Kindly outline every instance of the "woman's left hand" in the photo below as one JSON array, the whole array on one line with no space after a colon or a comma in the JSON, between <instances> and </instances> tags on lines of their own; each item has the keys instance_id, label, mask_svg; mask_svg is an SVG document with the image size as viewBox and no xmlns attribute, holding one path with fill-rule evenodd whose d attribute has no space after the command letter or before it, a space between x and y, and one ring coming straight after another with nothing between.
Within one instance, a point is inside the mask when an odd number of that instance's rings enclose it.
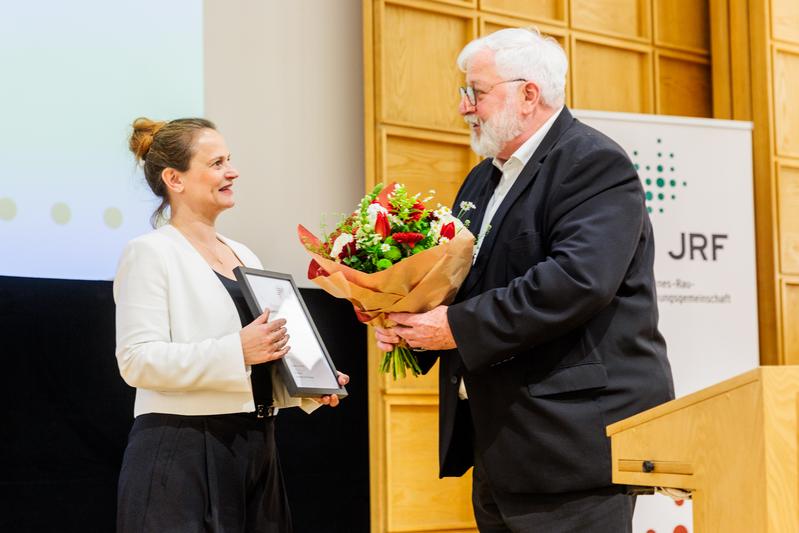
<instances>
[{"instance_id":1,"label":"woman's left hand","mask_svg":"<svg viewBox=\"0 0 799 533\"><path fill-rule=\"evenodd\" d=\"M317 401L324 405L328 405L331 407L336 407L340 402L339 398L337 394L333 394L331 395L324 395L320 397ZM341 386L345 386L349 383L350 379L348 375L340 372L338 372L338 382Z\"/></svg>"}]
</instances>

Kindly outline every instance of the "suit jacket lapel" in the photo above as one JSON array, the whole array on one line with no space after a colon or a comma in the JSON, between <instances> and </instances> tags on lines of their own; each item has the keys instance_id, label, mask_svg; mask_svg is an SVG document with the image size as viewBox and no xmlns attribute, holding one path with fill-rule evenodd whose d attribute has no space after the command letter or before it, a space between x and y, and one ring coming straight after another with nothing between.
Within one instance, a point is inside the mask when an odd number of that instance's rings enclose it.
<instances>
[{"instance_id":1,"label":"suit jacket lapel","mask_svg":"<svg viewBox=\"0 0 799 533\"><path fill-rule=\"evenodd\" d=\"M560 114L506 195L490 222L491 228L483 239L478 256L472 269L464 284L465 288L464 294L468 293L477 283L485 269L486 264L490 256L502 223L505 217L518 198L533 182L544 160L562 134L567 130L574 120L568 109L564 107ZM480 218L481 223L485 209L483 209ZM486 198L486 204L491 195Z\"/></svg>"},{"instance_id":2,"label":"suit jacket lapel","mask_svg":"<svg viewBox=\"0 0 799 533\"><path fill-rule=\"evenodd\" d=\"M490 162L485 162L485 168L478 179L479 185L476 187L475 194L470 197L457 198L460 200L473 202L476 206L472 216L466 219L469 221L469 229L476 238L478 236L486 211L487 205L493 193L493 191L501 176L501 171ZM473 266L470 270L460 289L459 294L463 294L466 287L471 285L470 279L477 273ZM454 205L453 210L456 214L459 209L459 205Z\"/></svg>"},{"instance_id":3,"label":"suit jacket lapel","mask_svg":"<svg viewBox=\"0 0 799 533\"><path fill-rule=\"evenodd\" d=\"M486 210L487 204L490 199L496 184L501 176L501 171L492 164L488 163L482 174L478 179L480 184L474 198L464 198L464 201L472 201L476 206L472 216L467 218L469 222L469 229L476 237L479 233ZM453 208L453 212L457 214L460 206L456 205Z\"/></svg>"}]
</instances>

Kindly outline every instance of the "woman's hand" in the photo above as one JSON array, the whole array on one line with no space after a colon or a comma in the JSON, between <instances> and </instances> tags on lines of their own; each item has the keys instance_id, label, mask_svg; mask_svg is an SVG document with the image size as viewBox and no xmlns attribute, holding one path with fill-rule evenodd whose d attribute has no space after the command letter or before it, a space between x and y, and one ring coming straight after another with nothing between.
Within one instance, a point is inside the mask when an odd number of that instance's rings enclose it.
<instances>
[{"instance_id":1,"label":"woman's hand","mask_svg":"<svg viewBox=\"0 0 799 533\"><path fill-rule=\"evenodd\" d=\"M339 398L337 394L333 394L331 395L324 395L319 398L318 402L324 405L328 405L331 407L336 407L340 402ZM342 387L348 384L350 380L349 376L338 371L338 382Z\"/></svg>"},{"instance_id":2,"label":"woman's hand","mask_svg":"<svg viewBox=\"0 0 799 533\"><path fill-rule=\"evenodd\" d=\"M289 336L285 327L286 322L283 318L269 322L268 320L270 312L267 310L251 323L240 330L240 335L245 364L252 365L280 359L288 353L291 347L287 345Z\"/></svg>"}]
</instances>

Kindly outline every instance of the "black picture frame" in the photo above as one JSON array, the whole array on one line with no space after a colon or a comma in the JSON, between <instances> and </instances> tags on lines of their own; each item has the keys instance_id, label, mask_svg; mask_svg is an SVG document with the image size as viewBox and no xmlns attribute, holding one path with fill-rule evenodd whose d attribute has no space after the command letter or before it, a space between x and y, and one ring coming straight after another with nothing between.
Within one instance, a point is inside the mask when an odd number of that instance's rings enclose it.
<instances>
[{"instance_id":1,"label":"black picture frame","mask_svg":"<svg viewBox=\"0 0 799 533\"><path fill-rule=\"evenodd\" d=\"M335 394L342 398L348 394L346 388L338 383L338 374L334 364L292 276L288 274L240 266L234 269L234 274L240 286L246 301L254 317L260 316L269 305L276 319L282 316L279 309L292 312L292 319L287 321L286 327L290 336L289 344L292 348L289 353L278 361L279 372L291 397L316 397ZM318 353L310 354L316 361L310 369L301 361L301 357L294 350L294 345L299 342L305 351L318 349ZM281 288L287 289L290 285L291 293L287 295L282 293ZM297 312L292 295L295 297L301 313Z\"/></svg>"}]
</instances>

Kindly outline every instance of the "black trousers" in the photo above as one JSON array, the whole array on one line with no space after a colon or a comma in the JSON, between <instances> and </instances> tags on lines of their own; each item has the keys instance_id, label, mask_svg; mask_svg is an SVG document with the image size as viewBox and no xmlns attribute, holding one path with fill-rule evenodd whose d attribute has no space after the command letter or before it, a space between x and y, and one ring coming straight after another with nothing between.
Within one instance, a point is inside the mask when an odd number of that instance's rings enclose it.
<instances>
[{"instance_id":1,"label":"black trousers","mask_svg":"<svg viewBox=\"0 0 799 533\"><path fill-rule=\"evenodd\" d=\"M493 491L476 466L473 472L473 490L472 497L476 522L480 533L630 533L632 529L632 520L636 497L626 494L624 488L615 486L586 491L555 494L499 494Z\"/></svg>"},{"instance_id":2,"label":"black trousers","mask_svg":"<svg viewBox=\"0 0 799 533\"><path fill-rule=\"evenodd\" d=\"M481 533L631 533L635 496L627 494L626 487L617 485L579 492L548 494L520 494L497 491L492 488L485 476L482 459L475 451L473 474L472 500L476 523ZM464 407L468 408L468 400L462 400ZM474 440L474 429L471 436Z\"/></svg>"},{"instance_id":3,"label":"black trousers","mask_svg":"<svg viewBox=\"0 0 799 533\"><path fill-rule=\"evenodd\" d=\"M291 533L291 519L274 438L274 417L258 419L251 415L239 414L203 416L188 416L161 414L147 414L137 417L130 433L119 479L117 529L118 533L223 532Z\"/></svg>"}]
</instances>

